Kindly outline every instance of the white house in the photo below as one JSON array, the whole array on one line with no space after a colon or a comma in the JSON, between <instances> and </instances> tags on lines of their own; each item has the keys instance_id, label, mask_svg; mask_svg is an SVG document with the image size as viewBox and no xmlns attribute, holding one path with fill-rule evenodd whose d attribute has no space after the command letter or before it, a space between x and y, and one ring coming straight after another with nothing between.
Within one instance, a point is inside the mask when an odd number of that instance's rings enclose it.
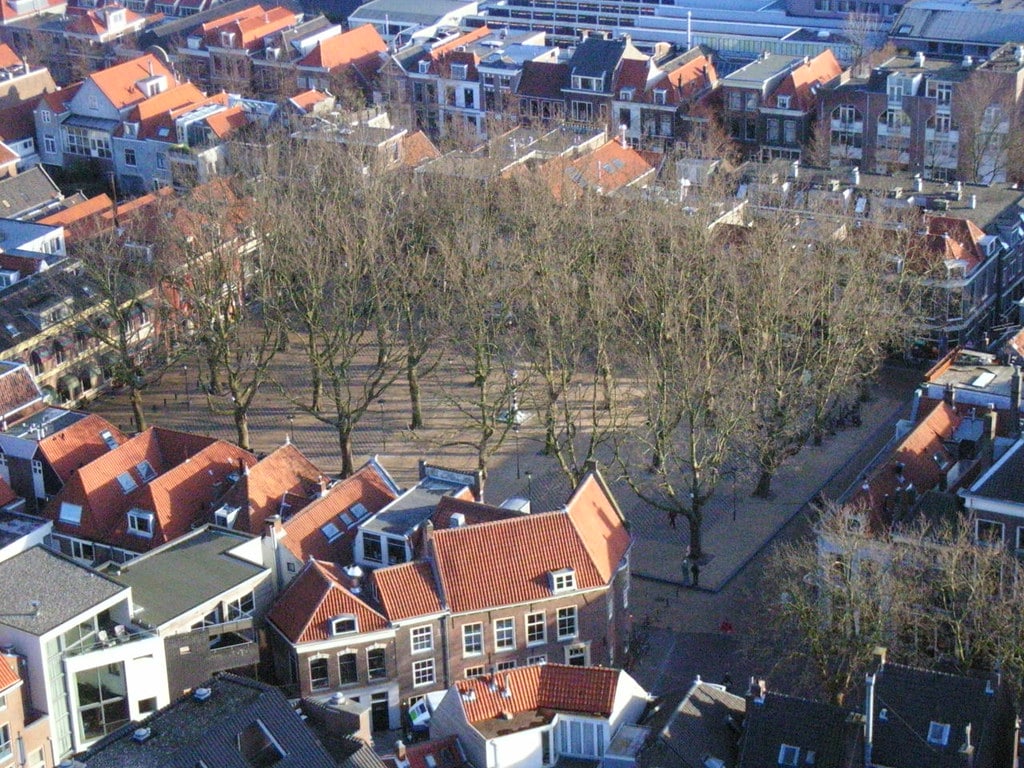
<instances>
[{"instance_id":1,"label":"white house","mask_svg":"<svg viewBox=\"0 0 1024 768\"><path fill-rule=\"evenodd\" d=\"M650 700L649 694L626 672L607 668L544 664L516 668L489 676L460 681L450 688L433 712L430 722L430 733L432 740L457 735L470 763L478 768L542 768L553 765L562 757L601 760L620 726L636 724Z\"/></svg>"}]
</instances>

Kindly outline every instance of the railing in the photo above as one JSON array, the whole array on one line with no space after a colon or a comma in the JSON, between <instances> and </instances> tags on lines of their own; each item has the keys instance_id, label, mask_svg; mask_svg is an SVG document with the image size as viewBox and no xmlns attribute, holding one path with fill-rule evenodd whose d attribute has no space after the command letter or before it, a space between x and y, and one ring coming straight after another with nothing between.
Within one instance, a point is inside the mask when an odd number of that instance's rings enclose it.
<instances>
[{"instance_id":1,"label":"railing","mask_svg":"<svg viewBox=\"0 0 1024 768\"><path fill-rule=\"evenodd\" d=\"M155 633L127 625L111 625L100 630L96 635L91 636L87 641L62 650L62 658L68 658L78 656L93 652L144 639L157 637Z\"/></svg>"}]
</instances>

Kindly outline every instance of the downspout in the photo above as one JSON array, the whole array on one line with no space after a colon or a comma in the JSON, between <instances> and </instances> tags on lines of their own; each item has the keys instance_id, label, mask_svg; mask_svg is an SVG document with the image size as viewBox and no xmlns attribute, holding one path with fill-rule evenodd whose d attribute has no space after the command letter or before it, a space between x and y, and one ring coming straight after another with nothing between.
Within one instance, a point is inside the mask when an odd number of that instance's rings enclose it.
<instances>
[{"instance_id":1,"label":"downspout","mask_svg":"<svg viewBox=\"0 0 1024 768\"><path fill-rule=\"evenodd\" d=\"M865 707L864 746L864 768L872 768L873 729L874 715L874 698L875 678L875 674L868 674L866 678Z\"/></svg>"}]
</instances>

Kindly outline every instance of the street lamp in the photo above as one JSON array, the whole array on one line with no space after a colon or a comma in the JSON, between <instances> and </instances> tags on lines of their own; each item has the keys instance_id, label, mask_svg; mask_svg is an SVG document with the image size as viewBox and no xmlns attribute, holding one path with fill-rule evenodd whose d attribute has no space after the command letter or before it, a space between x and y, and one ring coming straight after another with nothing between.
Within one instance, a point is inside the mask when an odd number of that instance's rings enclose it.
<instances>
[{"instance_id":1,"label":"street lamp","mask_svg":"<svg viewBox=\"0 0 1024 768\"><path fill-rule=\"evenodd\" d=\"M184 387L186 399L186 403L187 409L190 409L190 396L188 374L188 367L186 363L183 367Z\"/></svg>"},{"instance_id":2,"label":"street lamp","mask_svg":"<svg viewBox=\"0 0 1024 768\"><path fill-rule=\"evenodd\" d=\"M383 453L387 454L387 447L385 427L385 415L384 411L385 401L382 397L378 401L380 409L380 422L382 437L382 449Z\"/></svg>"},{"instance_id":3,"label":"street lamp","mask_svg":"<svg viewBox=\"0 0 1024 768\"><path fill-rule=\"evenodd\" d=\"M289 444L293 442L293 432L294 414L289 414L288 419L289 426L288 431L288 442Z\"/></svg>"},{"instance_id":4,"label":"street lamp","mask_svg":"<svg viewBox=\"0 0 1024 768\"><path fill-rule=\"evenodd\" d=\"M516 461L517 480L521 479L520 466L520 453L519 434L520 430L518 422L517 420L513 425L513 429L515 441Z\"/></svg>"},{"instance_id":5,"label":"street lamp","mask_svg":"<svg viewBox=\"0 0 1024 768\"><path fill-rule=\"evenodd\" d=\"M528 501L532 509L532 478L533 474L531 470L527 469L525 475L528 485Z\"/></svg>"}]
</instances>

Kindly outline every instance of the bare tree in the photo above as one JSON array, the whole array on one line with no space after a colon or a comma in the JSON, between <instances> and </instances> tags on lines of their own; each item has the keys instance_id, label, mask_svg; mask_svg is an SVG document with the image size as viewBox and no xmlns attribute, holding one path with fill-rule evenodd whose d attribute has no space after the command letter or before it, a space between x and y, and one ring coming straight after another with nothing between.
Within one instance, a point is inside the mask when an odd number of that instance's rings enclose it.
<instances>
[{"instance_id":1,"label":"bare tree","mask_svg":"<svg viewBox=\"0 0 1024 768\"><path fill-rule=\"evenodd\" d=\"M1018 161L1022 153L1020 146L1022 142L1019 129L1019 96L1015 80L991 69L975 69L965 81L956 86L953 96L952 119L958 129L959 171L965 181L986 184L1005 181L1011 169L1009 163Z\"/></svg>"}]
</instances>

